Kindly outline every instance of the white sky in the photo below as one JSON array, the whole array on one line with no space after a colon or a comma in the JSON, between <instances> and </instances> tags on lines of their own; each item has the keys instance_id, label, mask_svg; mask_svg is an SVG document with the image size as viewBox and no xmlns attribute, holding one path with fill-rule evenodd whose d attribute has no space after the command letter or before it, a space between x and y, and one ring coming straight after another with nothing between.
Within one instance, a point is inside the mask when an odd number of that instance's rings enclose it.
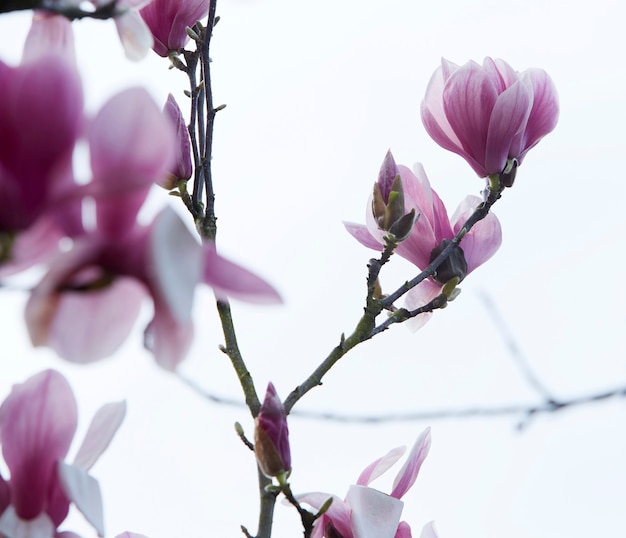
<instances>
[{"instance_id":1,"label":"white sky","mask_svg":"<svg viewBox=\"0 0 626 538\"><path fill-rule=\"evenodd\" d=\"M283 397L306 377L356 321L362 310L367 260L373 255L345 233L341 220L363 221L368 194L388 147L401 164L421 162L450 212L467 193L478 193L483 185L461 158L440 149L428 137L419 118L419 106L429 78L443 56L459 64L488 55L505 59L515 68L543 67L554 77L562 104L558 128L527 156L513 187L494 208L504 227L504 244L495 258L464 281L461 296L416 335L399 326L351 352L328 376L324 385L301 402L301 409L360 414L535 402L538 398L519 375L480 298L485 292L493 299L540 378L559 397L566 398L626 384L624 348L623 229L626 78L623 74L624 14L618 1L498 0L432 2L327 0L308 3L279 0L220 0L212 53L216 102L229 105L218 117L214 153L220 250L274 281L286 299L285 307L233 306L242 349L261 393L272 379ZM291 418L294 469L291 481L294 492L325 491L343 496L365 465L394 446L411 444L424 427L432 425L433 447L415 486L405 497L404 516L418 537L422 525L434 518L442 538L616 538L626 536L624 402L620 400L533 419L521 433L515 428L521 417L400 423L372 426L350 425ZM22 322L23 293L2 293L2 394L34 372L52 366L68 375L79 401L82 432L101 403L127 398L129 414L118 437L94 469L103 489L108 535L130 529L154 537L240 536L240 523L256 530L256 476L254 459L234 435L232 425L238 419L251 436L253 425L244 410L209 404L171 375L158 369L141 347L141 325L119 356L91 367L68 366L45 350L30 350ZM87 21L74 24L87 101L91 112L122 86L145 84L161 105L170 90L180 98L185 80L154 55L141 64L126 63L111 23ZM222 342L209 290L203 291L196 302L197 341L181 372L216 394L238 398L236 378L217 346ZM0 17L0 58L16 63L30 18L24 14ZM301 535L295 510L278 505L275 516L277 538ZM416 272L399 258L381 278L387 291ZM388 492L393 473L373 484ZM164 203L165 195L155 192L154 203ZM83 529L79 516L69 528Z\"/></svg>"}]
</instances>

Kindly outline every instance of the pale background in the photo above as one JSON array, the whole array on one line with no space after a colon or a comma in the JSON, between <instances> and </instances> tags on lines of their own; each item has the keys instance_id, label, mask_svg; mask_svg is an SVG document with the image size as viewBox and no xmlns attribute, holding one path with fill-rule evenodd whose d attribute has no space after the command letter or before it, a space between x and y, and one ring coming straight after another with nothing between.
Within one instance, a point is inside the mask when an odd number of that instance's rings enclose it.
<instances>
[{"instance_id":1,"label":"pale background","mask_svg":"<svg viewBox=\"0 0 626 538\"><path fill-rule=\"evenodd\" d=\"M338 341L341 331L351 331L362 310L367 259L372 255L344 231L341 220L363 221L367 197L388 147L400 163L422 162L450 212L466 194L479 192L483 185L461 158L440 149L428 137L419 118L419 105L430 77L443 56L457 63L489 56L505 58L514 68L543 67L551 74L560 92L561 118L557 129L527 156L514 187L495 208L504 228L504 243L497 256L463 283L461 297L416 335L399 326L351 352L297 408L357 415L536 402L539 398L519 374L480 296L490 295L538 375L562 399L626 384L623 275L626 125L623 11L618 1L497 0L436 2L328 0L307 3L282 0L220 0L212 50L216 102L229 105L218 117L214 153L220 250L269 278L284 293L285 307L234 306L241 347L261 393L270 378L283 396L305 378ZM325 491L343 496L363 467L395 445L411 445L423 427L432 426L433 447L415 486L405 497L404 516L418 537L422 525L434 518L442 538L618 538L626 536L625 401L618 400L533 418L520 433L521 415L492 419L458 419L363 426L292 418L290 422L294 469L291 480L294 492ZM253 425L245 410L208 403L172 375L158 369L141 346L141 330L150 315L149 306L134 336L117 357L86 368L66 364L46 350L31 351L22 323L23 292L6 292L1 295L2 365L0 395L33 373L50 366L66 373L80 403L80 437L98 406L114 399L128 400L128 417L115 441L93 470L104 489L107 537L129 529L155 538L240 536L239 524L256 531L256 475L253 457L232 432L237 419L251 436ZM90 112L123 86L145 84L160 105L170 90L181 98L185 79L154 54L141 64L126 63L111 21L75 23L79 59ZM196 301L197 341L181 372L209 390L224 397L239 398L236 378L217 346L222 342L210 291L204 289ZM0 17L0 58L17 63L29 20L27 13ZM302 536L295 511L279 504L275 516L277 537ZM382 276L386 290L416 274L413 267L398 258ZM372 485L389 492L393 472ZM78 515L68 527L89 532ZM154 204L164 203L165 195L155 192Z\"/></svg>"}]
</instances>

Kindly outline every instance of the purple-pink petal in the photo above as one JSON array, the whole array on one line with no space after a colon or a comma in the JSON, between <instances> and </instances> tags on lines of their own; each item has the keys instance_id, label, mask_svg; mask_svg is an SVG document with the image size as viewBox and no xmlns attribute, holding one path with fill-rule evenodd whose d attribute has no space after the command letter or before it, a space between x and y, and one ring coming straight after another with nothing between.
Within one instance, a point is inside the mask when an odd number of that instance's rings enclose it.
<instances>
[{"instance_id":1,"label":"purple-pink petal","mask_svg":"<svg viewBox=\"0 0 626 538\"><path fill-rule=\"evenodd\" d=\"M399 525L394 538L412 538L412 534L411 529L408 523L404 521L401 521Z\"/></svg>"},{"instance_id":2,"label":"purple-pink petal","mask_svg":"<svg viewBox=\"0 0 626 538\"><path fill-rule=\"evenodd\" d=\"M491 80L478 65L473 62L469 62L464 66L460 67L450 78L445 85L443 95L443 105L446 116L452 128L458 137L465 152L473 158L477 163L483 163L486 151L486 142L491 114L497 98L497 94Z\"/></svg>"},{"instance_id":3,"label":"purple-pink petal","mask_svg":"<svg viewBox=\"0 0 626 538\"><path fill-rule=\"evenodd\" d=\"M56 463L65 457L76 429L77 417L77 405L69 385L63 376L54 370L47 370L14 387L2 406L0 430L0 437L4 459L11 473L12 504L20 518L27 519L34 518L45 510L48 495L56 480Z\"/></svg>"},{"instance_id":4,"label":"purple-pink petal","mask_svg":"<svg viewBox=\"0 0 626 538\"><path fill-rule=\"evenodd\" d=\"M474 225L470 231L465 235L460 244L464 252L468 270L468 273L472 271L492 257L500 247L502 240L502 232L501 225L495 214L489 213L486 217ZM477 196L468 196L460 204L452 218L454 233L457 233L481 201Z\"/></svg>"},{"instance_id":5,"label":"purple-pink petal","mask_svg":"<svg viewBox=\"0 0 626 538\"><path fill-rule=\"evenodd\" d=\"M33 15L31 26L25 42L22 59L22 63L26 63L34 60L42 56L55 52L64 57L72 63L75 63L75 57L74 38L70 20L62 15L51 15L41 11L36 11Z\"/></svg>"},{"instance_id":6,"label":"purple-pink petal","mask_svg":"<svg viewBox=\"0 0 626 538\"><path fill-rule=\"evenodd\" d=\"M381 250L382 246L380 242L373 237L369 230L367 226L350 222L343 222L344 226L349 233L358 241L364 246L376 250Z\"/></svg>"},{"instance_id":7,"label":"purple-pink petal","mask_svg":"<svg viewBox=\"0 0 626 538\"><path fill-rule=\"evenodd\" d=\"M430 431L429 427L421 433L411 451L404 465L395 478L392 491L390 495L395 498L400 499L412 486L416 479L422 464L429 452L431 442Z\"/></svg>"},{"instance_id":8,"label":"purple-pink petal","mask_svg":"<svg viewBox=\"0 0 626 538\"><path fill-rule=\"evenodd\" d=\"M209 0L154 0L149 4L141 9L140 13L153 35L154 39L154 44L153 48L157 54L166 57L170 51L175 51L185 46L189 38L186 32L186 27L193 27L195 23L207 16L209 7Z\"/></svg>"},{"instance_id":9,"label":"purple-pink petal","mask_svg":"<svg viewBox=\"0 0 626 538\"><path fill-rule=\"evenodd\" d=\"M282 303L282 298L275 288L263 279L250 271L218 254L213 243L208 242L203 245L204 259L204 267L203 282L212 287L218 298L232 298L252 303L267 304L273 304Z\"/></svg>"},{"instance_id":10,"label":"purple-pink petal","mask_svg":"<svg viewBox=\"0 0 626 538\"><path fill-rule=\"evenodd\" d=\"M173 316L171 311L167 305L155 298L154 303L154 317L145 330L144 337L144 346L152 352L159 366L167 370L174 371L187 354L193 340L194 328L191 320L181 321Z\"/></svg>"},{"instance_id":11,"label":"purple-pink petal","mask_svg":"<svg viewBox=\"0 0 626 538\"><path fill-rule=\"evenodd\" d=\"M99 409L94 416L91 422L86 435L74 459L74 466L89 470L108 446L121 425L124 419L126 412L126 403L123 401L106 404Z\"/></svg>"},{"instance_id":12,"label":"purple-pink petal","mask_svg":"<svg viewBox=\"0 0 626 538\"><path fill-rule=\"evenodd\" d=\"M138 212L151 185L163 180L173 159L175 138L172 126L163 115L144 88L132 88L119 93L105 103L91 123L88 135L94 188L101 189L96 195L99 228L113 234L121 234L134 224ZM107 197L118 195L108 204Z\"/></svg>"},{"instance_id":13,"label":"purple-pink petal","mask_svg":"<svg viewBox=\"0 0 626 538\"><path fill-rule=\"evenodd\" d=\"M359 476L356 482L357 485L367 486L374 480L385 472L399 460L406 451L406 447L397 447L388 452L385 456L379 458L366 467Z\"/></svg>"}]
</instances>

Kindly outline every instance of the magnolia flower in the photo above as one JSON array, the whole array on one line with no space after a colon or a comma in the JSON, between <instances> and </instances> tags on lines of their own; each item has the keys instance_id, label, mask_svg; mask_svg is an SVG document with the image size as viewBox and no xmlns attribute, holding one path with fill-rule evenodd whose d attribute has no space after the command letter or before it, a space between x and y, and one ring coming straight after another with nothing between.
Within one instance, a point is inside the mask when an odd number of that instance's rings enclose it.
<instances>
[{"instance_id":1,"label":"magnolia flower","mask_svg":"<svg viewBox=\"0 0 626 538\"><path fill-rule=\"evenodd\" d=\"M417 164L414 173L406 167L401 165L396 166L390 151L386 157L381 171L392 170L400 176L404 199L404 213L409 215L412 210L418 217L414 222L412 231L395 249L396 253L414 264L421 270L425 269L434 258L443 242L452 239L481 201L478 197L468 196L459 206L450 220L445 207L437 194L432 188L421 164ZM501 243L501 230L499 220L491 212L487 217L475 224L460 242L460 248L453 252L449 263L442 264L434 276L423 281L406 294L406 307L411 310L426 304L436 297L441 291L442 285L456 275L461 281L465 276L489 259L497 250ZM366 217L366 225L344 223L348 232L366 247L381 250L386 232L380 229L370 202ZM413 328L417 329L425 324L432 314L426 313L417 317ZM389 181L387 175L381 174L379 182ZM384 185L378 188L384 191Z\"/></svg>"},{"instance_id":2,"label":"magnolia flower","mask_svg":"<svg viewBox=\"0 0 626 538\"><path fill-rule=\"evenodd\" d=\"M51 262L47 274L33 290L26 307L26 320L32 344L52 347L60 356L75 362L90 362L109 356L119 348L132 330L144 300L151 297L154 307L154 316L146 331L146 344L162 367L173 370L184 357L191 343L193 330L191 312L195 286L202 282L212 286L219 297L227 296L262 302L276 302L280 300L275 290L259 277L218 255L213 244L200 245L172 209L165 209L148 225L138 224L137 215L152 184L165 176L170 165L174 149L174 136L169 122L143 89L131 89L114 96L102 109L87 128L93 178L84 191L93 196L95 208L94 224L90 227L76 220L73 206L58 217L66 230L72 230L73 246Z\"/></svg>"},{"instance_id":3,"label":"magnolia flower","mask_svg":"<svg viewBox=\"0 0 626 538\"><path fill-rule=\"evenodd\" d=\"M389 495L370 487L369 484L396 463L405 452L406 447L399 447L392 450L386 455L374 461L361 473L355 485L351 485L344 501L334 495L316 492L297 496L298 500L306 503L318 511L331 497L333 500L327 511L317 519L311 537L318 538L411 538L411 531L408 523L400 521L404 503L400 499L413 485L430 448L430 430L428 427L418 438L401 470L398 472ZM430 525L426 526L421 537L426 538L433 535L425 534Z\"/></svg>"},{"instance_id":4,"label":"magnolia flower","mask_svg":"<svg viewBox=\"0 0 626 538\"><path fill-rule=\"evenodd\" d=\"M291 473L291 460L288 429L286 412L280 399L272 383L269 382L263 404L255 422L255 454L260 467L264 474L269 477L277 477Z\"/></svg>"},{"instance_id":5,"label":"magnolia flower","mask_svg":"<svg viewBox=\"0 0 626 538\"><path fill-rule=\"evenodd\" d=\"M48 370L35 375L23 383L15 386L0 408L0 439L4 459L10 475L6 481L0 476L0 535L5 536L36 538L49 538L70 534L66 533L57 534L57 529L67 515L72 502L97 531L99 536L104 536L101 495L98 482L87 473L113 438L125 415L125 404L121 402L105 405L95 415L72 464L64 462L77 426L77 405L71 389L63 376L56 371Z\"/></svg>"},{"instance_id":6,"label":"magnolia flower","mask_svg":"<svg viewBox=\"0 0 626 538\"><path fill-rule=\"evenodd\" d=\"M154 0L140 10L140 14L152 33L154 40L153 50L161 56L167 57L170 51L176 51L184 47L189 38L185 28L192 27L199 21L208 15L209 5L210 0Z\"/></svg>"},{"instance_id":7,"label":"magnolia flower","mask_svg":"<svg viewBox=\"0 0 626 538\"><path fill-rule=\"evenodd\" d=\"M503 173L507 168L509 173L522 162L526 154L544 136L553 130L557 122L559 111L557 93L552 81L546 72L540 69L529 69L521 73L515 72L505 61L486 57L482 66L471 61L461 67L444 59L430 81L421 109L423 123L431 137L441 146L462 156L480 177Z\"/></svg>"}]
</instances>

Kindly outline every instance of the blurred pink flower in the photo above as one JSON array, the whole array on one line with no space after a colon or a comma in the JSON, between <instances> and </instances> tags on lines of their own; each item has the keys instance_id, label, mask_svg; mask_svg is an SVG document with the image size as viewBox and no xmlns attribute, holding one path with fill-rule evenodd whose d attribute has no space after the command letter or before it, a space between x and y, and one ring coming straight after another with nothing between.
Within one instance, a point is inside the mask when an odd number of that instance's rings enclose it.
<instances>
[{"instance_id":1,"label":"blurred pink flower","mask_svg":"<svg viewBox=\"0 0 626 538\"><path fill-rule=\"evenodd\" d=\"M273 384L269 382L262 406L255 422L255 450L256 458L263 473L269 477L276 477L280 475L290 474L291 468L291 459L287 418L286 412Z\"/></svg>"},{"instance_id":2,"label":"blurred pink flower","mask_svg":"<svg viewBox=\"0 0 626 538\"><path fill-rule=\"evenodd\" d=\"M166 57L170 51L175 51L183 48L189 39L185 29L193 26L208 15L210 0L155 0L141 9L140 14L152 33L154 40L153 50L161 56Z\"/></svg>"},{"instance_id":3,"label":"blurred pink flower","mask_svg":"<svg viewBox=\"0 0 626 538\"><path fill-rule=\"evenodd\" d=\"M123 344L133 327L145 298L151 298L154 306L154 316L146 331L146 343L160 365L173 370L184 357L192 341L191 309L196 285L202 282L212 285L217 295L262 302L276 302L280 300L276 291L259 277L218 255L213 244L200 245L173 210L165 209L148 225L138 224L137 215L152 184L165 177L173 156L174 138L170 123L143 89L131 89L118 94L105 104L88 127L88 137L93 180L84 187L84 193L94 197L95 221L89 226L77 221L73 210L57 216L67 230L72 229L73 246L51 262L48 272L32 292L26 307L27 326L33 344L51 346L60 356L75 362L91 362L111 355Z\"/></svg>"},{"instance_id":4,"label":"blurred pink flower","mask_svg":"<svg viewBox=\"0 0 626 538\"><path fill-rule=\"evenodd\" d=\"M27 55L26 62L16 67L10 67L0 61L0 85L2 92L0 103L0 233L13 233L26 230L46 211L52 208L59 199L60 192L73 182L71 163L74 146L82 126L83 114L83 102L80 80L74 67L63 55L52 53Z\"/></svg>"},{"instance_id":5,"label":"blurred pink flower","mask_svg":"<svg viewBox=\"0 0 626 538\"><path fill-rule=\"evenodd\" d=\"M480 177L502 173L507 166L507 161L515 159L520 165L528 151L556 126L559 112L558 99L554 84L546 72L540 69L529 69L521 73L515 72L505 61L486 57L482 66L472 61L460 66L443 59L441 65L430 80L421 109L423 123L431 137L441 146L462 156Z\"/></svg>"},{"instance_id":6,"label":"blurred pink flower","mask_svg":"<svg viewBox=\"0 0 626 538\"><path fill-rule=\"evenodd\" d=\"M69 535L55 531L68 515L70 503L74 504L96 530L99 536L104 536L101 495L98 482L87 473L112 440L125 415L125 404L121 402L105 405L95 415L72 464L64 462L77 426L77 406L70 387L64 377L56 371L47 370L14 387L0 408L0 439L4 459L10 475L7 481L0 477L0 533L4 536L27 536L31 538L46 538Z\"/></svg>"},{"instance_id":7,"label":"blurred pink flower","mask_svg":"<svg viewBox=\"0 0 626 538\"><path fill-rule=\"evenodd\" d=\"M351 485L344 501L337 496L318 492L298 495L297 499L318 511L332 496L333 500L328 509L315 523L311 538L411 538L411 531L408 523L400 521L404 503L400 499L413 485L430 448L430 429L428 428L419 436L404 465L395 478L390 496L368 486L369 484L396 463L405 452L405 447L395 448L386 455L374 461L361 473L355 485Z\"/></svg>"},{"instance_id":8,"label":"blurred pink flower","mask_svg":"<svg viewBox=\"0 0 626 538\"><path fill-rule=\"evenodd\" d=\"M450 220L443 202L431 187L422 165L418 163L414 173L404 165L398 165L397 169L401 179L404 195L405 213L409 213L413 208L418 217L409 236L398 245L394 252L416 265L421 271L430 264L434 251L441 245L443 240L451 240L481 201L477 196L469 196L463 200ZM496 216L490 213L487 217L475 224L460 242L460 247L466 266L465 272L455 273L456 266L464 262L458 258L453 265L442 264L433 278L426 279L406 294L406 307L411 310L427 304L439 294L442 286L450 277L450 272L461 279L493 256L501 244L502 235L500 224ZM381 250L386 232L380 229L369 203L366 215L366 225L344 223L348 232L366 247ZM415 319L414 329L421 327L432 315L426 312ZM387 161L394 158L388 153L382 167L390 166Z\"/></svg>"}]
</instances>

